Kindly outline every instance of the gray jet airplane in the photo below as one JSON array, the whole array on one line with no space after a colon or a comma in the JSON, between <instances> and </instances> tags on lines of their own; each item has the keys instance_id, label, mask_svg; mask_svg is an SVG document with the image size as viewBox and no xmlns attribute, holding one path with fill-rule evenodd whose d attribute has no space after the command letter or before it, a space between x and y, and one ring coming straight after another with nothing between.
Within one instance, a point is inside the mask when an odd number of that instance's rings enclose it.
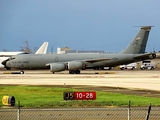
<instances>
[{"instance_id":1,"label":"gray jet airplane","mask_svg":"<svg viewBox=\"0 0 160 120\"><path fill-rule=\"evenodd\" d=\"M152 26L141 26L140 30L133 40L131 42L126 49L119 53L112 53L114 54L108 53L80 53L60 54L22 54L13 56L10 58L1 63L7 67L13 68L20 69L22 74L25 72L22 70L31 69L50 69L50 71L54 73L66 70L69 70L70 75L71 74L80 74L80 70L85 69L97 68L106 67L112 67L124 64L129 64L129 63L141 61L147 59L152 59L156 57L156 53L145 53L146 46L149 34L150 31Z\"/></svg>"}]
</instances>

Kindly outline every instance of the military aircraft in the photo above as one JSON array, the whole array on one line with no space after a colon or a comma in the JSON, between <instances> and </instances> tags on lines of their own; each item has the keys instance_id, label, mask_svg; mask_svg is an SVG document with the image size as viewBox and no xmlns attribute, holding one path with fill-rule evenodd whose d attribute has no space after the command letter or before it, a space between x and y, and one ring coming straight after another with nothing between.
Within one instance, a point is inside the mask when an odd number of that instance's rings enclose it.
<instances>
[{"instance_id":1,"label":"military aircraft","mask_svg":"<svg viewBox=\"0 0 160 120\"><path fill-rule=\"evenodd\" d=\"M21 74L25 73L24 72L23 70L30 69L49 69L53 73L68 70L70 74L80 74L80 70L93 68L98 68L107 66L108 67L112 67L124 64L129 64L129 63L141 61L147 59L152 59L156 57L156 53L145 53L145 50L149 34L150 31L152 26L143 26L139 29L141 30L138 33L131 42L126 49L119 53L112 53L114 54L108 53L79 53L59 54L43 54L45 55L39 54L24 54L13 56L7 60L1 63L7 67L9 67L19 69L21 70Z\"/></svg>"}]
</instances>

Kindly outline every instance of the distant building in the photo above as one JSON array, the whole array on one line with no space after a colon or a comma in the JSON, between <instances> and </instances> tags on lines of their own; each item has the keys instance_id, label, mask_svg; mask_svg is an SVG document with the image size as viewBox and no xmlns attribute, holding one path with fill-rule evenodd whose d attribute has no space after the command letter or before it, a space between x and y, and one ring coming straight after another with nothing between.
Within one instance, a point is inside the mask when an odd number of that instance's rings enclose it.
<instances>
[{"instance_id":1,"label":"distant building","mask_svg":"<svg viewBox=\"0 0 160 120\"><path fill-rule=\"evenodd\" d=\"M57 54L65 54L67 52L65 51L70 51L71 49L69 47L61 48L58 47L57 50Z\"/></svg>"}]
</instances>

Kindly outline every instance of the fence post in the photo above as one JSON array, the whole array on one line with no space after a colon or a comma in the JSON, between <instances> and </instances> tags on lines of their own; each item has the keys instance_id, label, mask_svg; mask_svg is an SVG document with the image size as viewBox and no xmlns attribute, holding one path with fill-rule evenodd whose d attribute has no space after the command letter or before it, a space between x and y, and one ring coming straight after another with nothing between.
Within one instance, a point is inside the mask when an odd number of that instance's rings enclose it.
<instances>
[{"instance_id":1,"label":"fence post","mask_svg":"<svg viewBox=\"0 0 160 120\"><path fill-rule=\"evenodd\" d=\"M20 101L18 101L18 107L17 116L17 120L20 120Z\"/></svg>"},{"instance_id":2,"label":"fence post","mask_svg":"<svg viewBox=\"0 0 160 120\"><path fill-rule=\"evenodd\" d=\"M146 115L146 120L149 120L149 117L151 109L151 102L148 109L147 117Z\"/></svg>"},{"instance_id":3,"label":"fence post","mask_svg":"<svg viewBox=\"0 0 160 120\"><path fill-rule=\"evenodd\" d=\"M128 107L128 120L130 120L130 109L131 111L130 106L130 102L129 100Z\"/></svg>"}]
</instances>

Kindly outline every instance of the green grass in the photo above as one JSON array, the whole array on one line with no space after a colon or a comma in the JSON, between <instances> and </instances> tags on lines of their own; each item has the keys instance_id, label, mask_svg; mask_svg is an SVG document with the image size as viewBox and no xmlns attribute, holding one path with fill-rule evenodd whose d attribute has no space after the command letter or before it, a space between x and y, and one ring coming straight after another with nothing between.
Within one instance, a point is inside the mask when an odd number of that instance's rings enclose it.
<instances>
[{"instance_id":1,"label":"green grass","mask_svg":"<svg viewBox=\"0 0 160 120\"><path fill-rule=\"evenodd\" d=\"M87 91L85 90L80 90L71 88L45 87L25 86L0 86L0 97L1 99L4 95L13 96L14 96L16 100L16 108L18 105L18 101L20 101L20 103L21 107L26 108L37 108L42 107L46 108L55 107L97 107L116 106L128 106L128 102L131 101L131 106L148 106L151 102L152 106L160 106L160 98L146 97L142 96L128 95L123 94L115 93L104 92L96 91L96 97L97 99L93 101L92 100L84 101L78 100L80 101L72 100L73 101L69 100L67 101L63 100L63 92L70 91L70 92L75 91L73 92L80 91ZM1 101L0 103L0 107L3 106Z\"/></svg>"}]
</instances>

